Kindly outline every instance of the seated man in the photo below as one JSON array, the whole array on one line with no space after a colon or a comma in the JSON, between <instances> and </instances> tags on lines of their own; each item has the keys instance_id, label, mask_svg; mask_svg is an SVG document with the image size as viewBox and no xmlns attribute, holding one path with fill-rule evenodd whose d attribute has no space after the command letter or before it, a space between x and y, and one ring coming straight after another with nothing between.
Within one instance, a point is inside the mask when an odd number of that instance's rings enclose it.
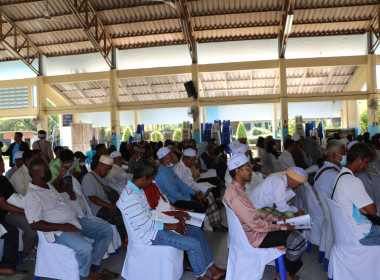
<instances>
[{"instance_id":1,"label":"seated man","mask_svg":"<svg viewBox=\"0 0 380 280\"><path fill-rule=\"evenodd\" d=\"M357 238L361 244L370 246L375 245L380 245L380 226L374 224L365 216L368 215L374 216L377 212L376 206L367 193L361 180L353 174L365 171L368 166L368 162L371 160L372 154L368 146L362 143L356 143L348 151L346 167L342 168L335 182L335 185L332 192L332 199L343 208L344 211L347 215L356 233Z\"/></svg>"},{"instance_id":2,"label":"seated man","mask_svg":"<svg viewBox=\"0 0 380 280\"><path fill-rule=\"evenodd\" d=\"M74 157L79 160L78 165L79 163L80 172L80 176L77 178L80 183L81 183L84 177L88 172L88 170L86 166L86 160L88 157L89 156L85 156L82 152L78 151L74 153Z\"/></svg>"},{"instance_id":3,"label":"seated man","mask_svg":"<svg viewBox=\"0 0 380 280\"><path fill-rule=\"evenodd\" d=\"M116 227L120 235L122 241L126 241L127 237L125 228L120 211L116 206L116 202L119 198L118 193L110 187L105 177L111 171L114 160L110 157L103 154L100 158L96 167L93 171L86 174L82 182L82 191L87 201L92 214L93 215L105 220Z\"/></svg>"},{"instance_id":4,"label":"seated man","mask_svg":"<svg viewBox=\"0 0 380 280\"><path fill-rule=\"evenodd\" d=\"M227 228L223 226L220 222L222 220L218 209L215 200L212 190L214 187L210 186L209 190L204 188L208 185L200 183L195 182L192 176L191 172L190 167L194 165L196 154L195 150L191 149L185 149L182 160L177 163L173 168L176 174L183 182L189 186L195 191L204 193L208 201L208 205L205 211L206 214L214 231L227 231Z\"/></svg>"},{"instance_id":5,"label":"seated man","mask_svg":"<svg viewBox=\"0 0 380 280\"><path fill-rule=\"evenodd\" d=\"M249 243L256 248L266 248L275 247L280 250L285 250L286 241L291 231L295 228L288 224L279 225L274 223L280 220L286 221L285 219L268 213L259 213L246 194L244 185L251 180L252 170L249 165L247 157L243 154L236 154L229 159L228 164L233 180L230 186L226 191L223 199L227 205L235 214L239 220L247 236ZM302 266L302 261L299 259L295 261L290 261L285 256L285 263L287 271L287 279L298 279L298 277L294 276ZM276 278L279 279L279 273Z\"/></svg>"},{"instance_id":6,"label":"seated man","mask_svg":"<svg viewBox=\"0 0 380 280\"><path fill-rule=\"evenodd\" d=\"M105 145L106 144L97 144L95 150L96 148L96 153L93 155L90 167L91 167L91 170L94 170L96 167L98 163L101 156L103 155L107 155L107 149Z\"/></svg>"},{"instance_id":7,"label":"seated man","mask_svg":"<svg viewBox=\"0 0 380 280\"><path fill-rule=\"evenodd\" d=\"M13 175L23 164L22 155L23 155L23 151L20 151L15 153L15 160L16 164L10 169L6 172L5 176L9 181Z\"/></svg>"},{"instance_id":8,"label":"seated man","mask_svg":"<svg viewBox=\"0 0 380 280\"><path fill-rule=\"evenodd\" d=\"M66 246L75 251L75 256L78 261L80 276L92 279L109 279L118 275L107 270L98 273L91 265L99 265L112 239L112 230L109 225L96 222L83 217L76 216L75 212L68 203L66 197L57 192L55 188L49 182L52 174L44 160L36 159L31 162L29 166L29 173L32 179L27 195L23 201L26 216L32 228L43 232L48 242L52 242ZM84 238L86 237L94 240L93 245Z\"/></svg>"},{"instance_id":9,"label":"seated man","mask_svg":"<svg viewBox=\"0 0 380 280\"><path fill-rule=\"evenodd\" d=\"M294 167L296 166L292 155L295 149L295 144L294 140L290 139L286 139L284 143L284 150L281 154L278 159L278 161L281 167L284 171L292 167Z\"/></svg>"},{"instance_id":10,"label":"seated man","mask_svg":"<svg viewBox=\"0 0 380 280\"><path fill-rule=\"evenodd\" d=\"M254 206L260 211L267 211L271 212L275 211L276 214L280 215L284 215L288 217L294 217L294 214L299 215L304 215L303 211L293 206L290 206L286 203L290 196L295 196L291 189L295 189L307 181L308 176L302 168L297 167L293 167L284 172L275 173L268 177L254 189L252 198ZM275 205L275 210L273 209Z\"/></svg>"},{"instance_id":11,"label":"seated man","mask_svg":"<svg viewBox=\"0 0 380 280\"><path fill-rule=\"evenodd\" d=\"M52 160L51 161L49 164L49 168L52 164L54 164L55 161L59 160L60 156L60 153L65 149L61 146L56 146L54 149L54 153L56 157Z\"/></svg>"},{"instance_id":12,"label":"seated man","mask_svg":"<svg viewBox=\"0 0 380 280\"><path fill-rule=\"evenodd\" d=\"M0 218L0 226L7 232L4 232L0 227L0 238L3 239L4 243L3 256L0 262L0 275L12 275L15 271L18 260L19 233L17 228L7 223ZM24 277L19 279L27 279L27 274L25 273Z\"/></svg>"},{"instance_id":13,"label":"seated man","mask_svg":"<svg viewBox=\"0 0 380 280\"><path fill-rule=\"evenodd\" d=\"M292 153L293 158L294 160L295 166L300 167L304 169L306 169L310 166L305 162L304 154L303 153L303 146L304 142L302 138L297 134L296 133L293 137L292 135L292 140L294 140L295 144L295 148Z\"/></svg>"},{"instance_id":14,"label":"seated man","mask_svg":"<svg viewBox=\"0 0 380 280\"><path fill-rule=\"evenodd\" d=\"M35 156L31 150L28 150L23 152L23 158L22 156L23 164L16 172L15 172L10 180L10 182L16 192L24 196L25 196L29 186L29 181L30 183L31 179L28 172L28 168L29 164L35 157Z\"/></svg>"},{"instance_id":15,"label":"seated man","mask_svg":"<svg viewBox=\"0 0 380 280\"><path fill-rule=\"evenodd\" d=\"M134 172L135 166L140 158L144 155L145 151L145 148L135 145L133 148L132 154L130 159L128 162L128 166L129 172L133 173Z\"/></svg>"},{"instance_id":16,"label":"seated man","mask_svg":"<svg viewBox=\"0 0 380 280\"><path fill-rule=\"evenodd\" d=\"M109 182L110 187L117 191L120 195L124 189L128 181L132 179L132 175L127 173L122 166L123 162L123 160L120 152L119 151L115 151L110 154L110 157L113 158L114 162L112 168L106 177L108 182Z\"/></svg>"},{"instance_id":17,"label":"seated man","mask_svg":"<svg viewBox=\"0 0 380 280\"><path fill-rule=\"evenodd\" d=\"M314 178L314 185L315 189L319 190L325 193L330 197L331 196L335 181L340 171L342 166L345 166L346 162L346 148L344 144L339 140L334 139L327 142L325 154L327 159L324 164L317 172Z\"/></svg>"},{"instance_id":18,"label":"seated man","mask_svg":"<svg viewBox=\"0 0 380 280\"><path fill-rule=\"evenodd\" d=\"M188 253L189 259L198 280L212 280L206 274L208 268L215 280L224 278L226 272L215 265L211 250L201 229L196 227L185 224L185 219L189 218L188 214L184 212L176 212L174 217L180 221L175 224L167 224L151 219L149 214L151 210L147 202L147 198L142 190L150 186L156 172L156 168L150 161L142 160L136 165L132 183L130 180L121 195L118 204L123 213L129 220L130 224L138 238L144 243L150 245L162 245L174 247L180 250L184 250Z\"/></svg>"},{"instance_id":19,"label":"seated man","mask_svg":"<svg viewBox=\"0 0 380 280\"><path fill-rule=\"evenodd\" d=\"M11 184L6 177L2 175L4 171L4 162L2 157L0 155L0 220L5 222L12 226L22 229L23 231L22 240L23 238L23 260L34 260L34 257L30 256L29 258L29 252L34 249L34 245L36 245L38 239L36 230L32 230L25 216L24 210L19 207L13 205L8 203L7 201L15 192Z\"/></svg>"},{"instance_id":20,"label":"seated man","mask_svg":"<svg viewBox=\"0 0 380 280\"><path fill-rule=\"evenodd\" d=\"M160 162L160 167L159 165L157 176L155 177L156 183L160 190L169 200L172 203L176 206L184 209L193 210L199 213L204 213L208 203L207 199L202 192L197 192L195 191L181 180L175 173L173 169L174 165L173 163L174 159L173 153L165 146L157 151L157 155Z\"/></svg>"}]
</instances>

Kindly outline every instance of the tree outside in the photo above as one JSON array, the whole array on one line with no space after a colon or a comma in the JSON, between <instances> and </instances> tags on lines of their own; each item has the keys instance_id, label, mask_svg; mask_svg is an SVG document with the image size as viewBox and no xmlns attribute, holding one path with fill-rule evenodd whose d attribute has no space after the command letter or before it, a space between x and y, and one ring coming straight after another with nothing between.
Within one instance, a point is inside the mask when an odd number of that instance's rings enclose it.
<instances>
[{"instance_id":1,"label":"tree outside","mask_svg":"<svg viewBox=\"0 0 380 280\"><path fill-rule=\"evenodd\" d=\"M129 141L130 136L134 136L133 135L132 131L129 126L127 126L124 131L122 137L122 141Z\"/></svg>"},{"instance_id":2,"label":"tree outside","mask_svg":"<svg viewBox=\"0 0 380 280\"><path fill-rule=\"evenodd\" d=\"M244 122L239 122L239 124L237 130L237 139L243 138L247 138L247 134L246 129L243 123Z\"/></svg>"},{"instance_id":3,"label":"tree outside","mask_svg":"<svg viewBox=\"0 0 380 280\"><path fill-rule=\"evenodd\" d=\"M178 141L178 142L182 141L182 132L180 128L179 128L175 130L173 134L173 139L174 141Z\"/></svg>"},{"instance_id":4,"label":"tree outside","mask_svg":"<svg viewBox=\"0 0 380 280\"><path fill-rule=\"evenodd\" d=\"M163 141L163 136L159 131L155 131L151 133L151 141L156 142L157 142Z\"/></svg>"}]
</instances>

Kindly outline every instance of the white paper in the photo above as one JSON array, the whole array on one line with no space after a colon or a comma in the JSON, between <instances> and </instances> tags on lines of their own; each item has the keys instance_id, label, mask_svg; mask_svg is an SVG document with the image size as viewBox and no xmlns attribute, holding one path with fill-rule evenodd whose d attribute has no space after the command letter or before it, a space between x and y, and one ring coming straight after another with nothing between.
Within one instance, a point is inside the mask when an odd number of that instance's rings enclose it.
<instances>
[{"instance_id":1,"label":"white paper","mask_svg":"<svg viewBox=\"0 0 380 280\"><path fill-rule=\"evenodd\" d=\"M311 166L304 171L308 174L312 173L316 173L318 171L318 167L317 165L313 165Z\"/></svg>"},{"instance_id":2,"label":"white paper","mask_svg":"<svg viewBox=\"0 0 380 280\"><path fill-rule=\"evenodd\" d=\"M185 220L186 224L192 225L194 226L201 227L203 222L205 218L205 214L203 213L186 212L191 216L191 219L189 220Z\"/></svg>"},{"instance_id":3,"label":"white paper","mask_svg":"<svg viewBox=\"0 0 380 280\"><path fill-rule=\"evenodd\" d=\"M176 211L175 210L175 208L171 206L168 202L165 201L160 197L158 204L158 205L155 210L155 211L160 212Z\"/></svg>"},{"instance_id":4,"label":"white paper","mask_svg":"<svg viewBox=\"0 0 380 280\"><path fill-rule=\"evenodd\" d=\"M159 212L155 210L152 211L151 219L162 222L165 224L175 224L179 222L180 221L175 218L170 216L163 213Z\"/></svg>"},{"instance_id":5,"label":"white paper","mask_svg":"<svg viewBox=\"0 0 380 280\"><path fill-rule=\"evenodd\" d=\"M295 226L295 229L310 229L312 225L312 221L310 215L308 214L305 215L296 217L288 219L287 218L285 223ZM277 224L284 224L284 222L282 221L278 221Z\"/></svg>"},{"instance_id":6,"label":"white paper","mask_svg":"<svg viewBox=\"0 0 380 280\"><path fill-rule=\"evenodd\" d=\"M23 208L21 204L21 200L25 197L23 196L22 195L17 193L13 193L7 200L7 203L20 208Z\"/></svg>"},{"instance_id":7,"label":"white paper","mask_svg":"<svg viewBox=\"0 0 380 280\"><path fill-rule=\"evenodd\" d=\"M66 172L63 177L69 176L70 172L74 167L75 169L75 167L78 163L80 159L76 159L70 167Z\"/></svg>"},{"instance_id":8,"label":"white paper","mask_svg":"<svg viewBox=\"0 0 380 280\"><path fill-rule=\"evenodd\" d=\"M0 223L0 237L7 233L7 231Z\"/></svg>"},{"instance_id":9,"label":"white paper","mask_svg":"<svg viewBox=\"0 0 380 280\"><path fill-rule=\"evenodd\" d=\"M207 170L207 172L201 173L200 174L200 178L205 179L203 178L208 178L217 177L216 170L214 169L211 169Z\"/></svg>"},{"instance_id":10,"label":"white paper","mask_svg":"<svg viewBox=\"0 0 380 280\"><path fill-rule=\"evenodd\" d=\"M197 186L203 193L207 193L210 188L214 188L215 186L207 182L201 182L203 183L198 183Z\"/></svg>"}]
</instances>

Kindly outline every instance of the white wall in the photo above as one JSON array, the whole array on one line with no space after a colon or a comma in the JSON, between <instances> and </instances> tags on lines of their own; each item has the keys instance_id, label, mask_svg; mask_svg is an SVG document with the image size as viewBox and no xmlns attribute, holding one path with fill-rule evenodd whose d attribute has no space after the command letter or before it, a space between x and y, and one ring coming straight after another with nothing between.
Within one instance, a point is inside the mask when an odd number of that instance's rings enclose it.
<instances>
[{"instance_id":1,"label":"white wall","mask_svg":"<svg viewBox=\"0 0 380 280\"><path fill-rule=\"evenodd\" d=\"M22 62L20 61L3 61L5 62L0 62L0 80L7 80L18 79L33 78L37 76L31 69ZM38 62L34 62L33 65L37 70L38 68Z\"/></svg>"},{"instance_id":2,"label":"white wall","mask_svg":"<svg viewBox=\"0 0 380 280\"><path fill-rule=\"evenodd\" d=\"M272 104L251 104L249 105L239 105L219 106L219 120L242 121L247 121L272 120ZM215 120L206 120L209 122L213 122Z\"/></svg>"},{"instance_id":3,"label":"white wall","mask_svg":"<svg viewBox=\"0 0 380 280\"><path fill-rule=\"evenodd\" d=\"M184 121L188 121L192 122L192 118L188 115L188 112L189 108L169 108L165 109L158 109L140 110L141 123L146 124L179 124L183 122Z\"/></svg>"},{"instance_id":4,"label":"white wall","mask_svg":"<svg viewBox=\"0 0 380 280\"><path fill-rule=\"evenodd\" d=\"M109 127L111 124L110 113L108 112L100 112L98 113L86 113L78 114L79 118L79 120L83 123L89 123L93 125L93 127ZM119 112L120 116L120 124L121 126L134 125L135 123L134 111L121 111Z\"/></svg>"},{"instance_id":5,"label":"white wall","mask_svg":"<svg viewBox=\"0 0 380 280\"><path fill-rule=\"evenodd\" d=\"M296 115L300 115L304 118L336 118L341 117L341 111L343 107L343 101L329 101L325 102L309 102L289 103L288 106L289 119L294 119ZM278 117L280 118L280 113L278 113ZM278 108L278 112L280 112L279 110Z\"/></svg>"}]
</instances>

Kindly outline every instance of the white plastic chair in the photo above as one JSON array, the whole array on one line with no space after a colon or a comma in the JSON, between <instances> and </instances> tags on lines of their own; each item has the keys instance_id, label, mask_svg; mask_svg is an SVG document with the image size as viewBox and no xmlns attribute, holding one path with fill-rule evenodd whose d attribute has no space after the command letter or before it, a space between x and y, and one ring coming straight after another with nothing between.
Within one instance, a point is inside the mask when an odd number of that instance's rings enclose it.
<instances>
[{"instance_id":1,"label":"white plastic chair","mask_svg":"<svg viewBox=\"0 0 380 280\"><path fill-rule=\"evenodd\" d=\"M328 264L330 259L332 247L333 247L333 237L331 220L330 213L328 207L325 200L330 198L323 192L317 189L317 193L322 206L323 215L324 221L323 221L321 237L320 244L319 249L320 247L320 255L319 262L322 263L323 259L323 252L325 257L324 270L327 271L328 269ZM321 254L322 251L322 256Z\"/></svg>"},{"instance_id":2,"label":"white plastic chair","mask_svg":"<svg viewBox=\"0 0 380 280\"><path fill-rule=\"evenodd\" d=\"M223 200L226 209L227 219L229 228L228 237L229 250L226 280L246 279L257 280L262 278L266 265L279 258L281 279L286 279L286 271L283 256L284 252L274 248L254 248L249 242L240 222L235 214L227 205Z\"/></svg>"},{"instance_id":3,"label":"white plastic chair","mask_svg":"<svg viewBox=\"0 0 380 280\"><path fill-rule=\"evenodd\" d=\"M68 279L73 280L80 280L79 271L79 266L77 261L75 257L75 251L63 245L58 244L54 243L49 243L46 239L44 233L40 231L37 231L39 239L36 261L35 270L35 279L39 279L39 277L43 277L66 280Z\"/></svg>"},{"instance_id":4,"label":"white plastic chair","mask_svg":"<svg viewBox=\"0 0 380 280\"><path fill-rule=\"evenodd\" d=\"M124 223L128 234L128 244L126 256L122 271L121 276L128 280L138 280L142 279L157 280L177 280L183 275L183 251L169 246L147 245L143 243L138 239L130 225L130 222L126 216L122 214ZM120 209L119 201L118 200L117 205Z\"/></svg>"},{"instance_id":5,"label":"white plastic chair","mask_svg":"<svg viewBox=\"0 0 380 280\"><path fill-rule=\"evenodd\" d=\"M318 246L320 245L320 241L323 224L324 218L322 209L320 205L312 188L308 182L303 183L303 189L305 196L303 203L305 208L303 210L306 214L310 214L313 223L311 230L305 231L306 236L311 243Z\"/></svg>"},{"instance_id":6,"label":"white plastic chair","mask_svg":"<svg viewBox=\"0 0 380 280\"><path fill-rule=\"evenodd\" d=\"M370 173L370 175L372 183L372 188L374 197L374 201L377 207L377 214L379 217L380 213L380 175L376 174Z\"/></svg>"},{"instance_id":7,"label":"white plastic chair","mask_svg":"<svg viewBox=\"0 0 380 280\"><path fill-rule=\"evenodd\" d=\"M333 236L334 236L334 245L331 253L328 272L329 279L340 280L356 280L360 279L371 280L375 280L379 279L380 271L380 246L365 246L360 243L347 215L342 208L335 202L328 198L325 198L331 216Z\"/></svg>"},{"instance_id":8,"label":"white plastic chair","mask_svg":"<svg viewBox=\"0 0 380 280\"><path fill-rule=\"evenodd\" d=\"M362 181L362 182L364 186L366 191L373 201L375 201L374 193L372 183L371 178L369 178L365 172L361 172L361 173L355 175Z\"/></svg>"}]
</instances>

